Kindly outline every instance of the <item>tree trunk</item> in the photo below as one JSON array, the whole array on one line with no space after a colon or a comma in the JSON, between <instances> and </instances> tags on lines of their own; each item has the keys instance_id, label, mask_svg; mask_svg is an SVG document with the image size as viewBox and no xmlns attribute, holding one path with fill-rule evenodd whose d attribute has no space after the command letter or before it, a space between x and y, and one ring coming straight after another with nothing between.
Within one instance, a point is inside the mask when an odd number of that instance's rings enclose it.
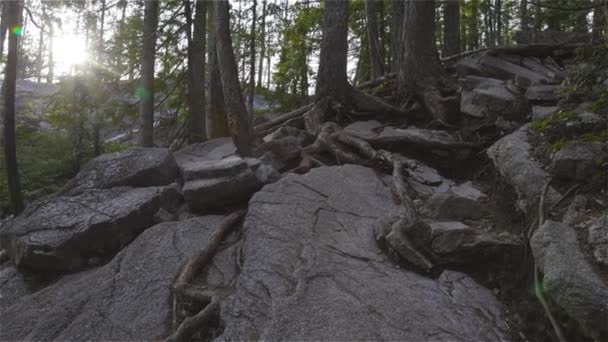
<instances>
[{"instance_id":1,"label":"tree trunk","mask_svg":"<svg viewBox=\"0 0 608 342\"><path fill-rule=\"evenodd\" d=\"M391 59L392 71L397 72L399 68L400 63L399 59L400 59L402 53L401 44L402 36L401 31L403 27L404 12L404 8L405 2L402 0L392 0L391 17Z\"/></svg>"},{"instance_id":2,"label":"tree trunk","mask_svg":"<svg viewBox=\"0 0 608 342\"><path fill-rule=\"evenodd\" d=\"M156 42L156 32L158 24L159 4L158 0L150 0L145 2L143 36L143 49L141 67L141 82L139 90L140 104L140 146L149 147L154 145L153 136L154 106L154 70Z\"/></svg>"},{"instance_id":3,"label":"tree trunk","mask_svg":"<svg viewBox=\"0 0 608 342\"><path fill-rule=\"evenodd\" d=\"M3 90L4 148L10 207L14 213L18 213L22 211L24 207L21 191L16 150L15 123L15 97L18 59L19 35L11 32L9 35L8 54L6 62L5 73L3 85ZM9 1L5 3L3 12L7 12L8 27L15 27L20 25L22 6L22 1Z\"/></svg>"},{"instance_id":4,"label":"tree trunk","mask_svg":"<svg viewBox=\"0 0 608 342\"><path fill-rule=\"evenodd\" d=\"M378 78L384 74L384 70L383 59L381 51L376 6L376 0L365 0L365 6L366 26L368 39L371 70L371 78L374 79Z\"/></svg>"},{"instance_id":5,"label":"tree trunk","mask_svg":"<svg viewBox=\"0 0 608 342\"><path fill-rule=\"evenodd\" d=\"M502 18L503 20L502 11L502 0L496 0L495 5L495 21L494 19L496 26L496 40L498 45L502 45L504 44L502 34Z\"/></svg>"},{"instance_id":6,"label":"tree trunk","mask_svg":"<svg viewBox=\"0 0 608 342\"><path fill-rule=\"evenodd\" d=\"M225 105L227 112L229 130L237 149L238 154L242 156L248 156L252 155L252 134L246 108L243 99L239 84L238 70L234 53L230 31L229 16L229 4L227 0L219 0L214 2L214 21L216 38L218 61L221 79Z\"/></svg>"},{"instance_id":7,"label":"tree trunk","mask_svg":"<svg viewBox=\"0 0 608 342\"><path fill-rule=\"evenodd\" d=\"M581 10L583 11L579 11L576 13L576 17L574 29L575 32L583 33L587 33L588 31L588 24L587 19L588 11L586 10Z\"/></svg>"},{"instance_id":8,"label":"tree trunk","mask_svg":"<svg viewBox=\"0 0 608 342\"><path fill-rule=\"evenodd\" d=\"M520 25L520 29L523 31L527 31L529 28L528 6L528 1L526 0L520 0L520 20L521 24Z\"/></svg>"},{"instance_id":9,"label":"tree trunk","mask_svg":"<svg viewBox=\"0 0 608 342\"><path fill-rule=\"evenodd\" d=\"M41 83L42 81L42 73L44 62L43 58L44 42L44 26L41 26L41 29L39 29L39 39L38 43L37 60L36 65L37 63L37 71L36 69L37 77L37 83ZM43 11L43 17L44 15L44 9Z\"/></svg>"},{"instance_id":10,"label":"tree trunk","mask_svg":"<svg viewBox=\"0 0 608 342\"><path fill-rule=\"evenodd\" d=\"M4 0L0 5L2 8L2 14L0 20L0 59L2 58L3 54L5 41L8 30L8 5L5 5L9 2L8 1L4 2Z\"/></svg>"},{"instance_id":11,"label":"tree trunk","mask_svg":"<svg viewBox=\"0 0 608 342\"><path fill-rule=\"evenodd\" d=\"M258 75L257 86L262 89L263 66L266 50L266 30L267 0L263 0L262 14L261 33L260 44L261 42L260 51L260 56L258 70Z\"/></svg>"},{"instance_id":12,"label":"tree trunk","mask_svg":"<svg viewBox=\"0 0 608 342\"><path fill-rule=\"evenodd\" d=\"M602 37L606 29L606 10L603 6L601 7L596 7L593 12L593 41L595 42L599 41Z\"/></svg>"},{"instance_id":13,"label":"tree trunk","mask_svg":"<svg viewBox=\"0 0 608 342\"><path fill-rule=\"evenodd\" d=\"M444 95L452 95L454 88L447 77L439 60L435 45L434 35L435 25L435 0L425 1L406 1L405 6L405 19L403 23L403 30L401 67L398 73L399 87L405 96L412 96L418 99L434 118L444 122L452 122L459 106L452 97L444 97Z\"/></svg>"},{"instance_id":14,"label":"tree trunk","mask_svg":"<svg viewBox=\"0 0 608 342\"><path fill-rule=\"evenodd\" d=\"M189 83L188 101L189 105L189 141L193 143L196 142L201 142L206 139L205 104L205 66L206 32L206 1L202 0L195 0L195 14L193 24L193 38L189 29L188 34L188 39L189 43L188 47ZM192 15L189 3L190 0L186 0L187 5L186 8L187 20L192 26Z\"/></svg>"},{"instance_id":15,"label":"tree trunk","mask_svg":"<svg viewBox=\"0 0 608 342\"><path fill-rule=\"evenodd\" d=\"M455 55L460 53L460 7L459 0L445 0L444 7L444 54L443 52L444 57Z\"/></svg>"},{"instance_id":16,"label":"tree trunk","mask_svg":"<svg viewBox=\"0 0 608 342\"><path fill-rule=\"evenodd\" d=\"M48 29L49 27L48 48L48 66L47 81L48 85L53 83L54 75L54 55L53 51L54 33L54 27L52 22L49 18L49 20L47 23Z\"/></svg>"},{"instance_id":17,"label":"tree trunk","mask_svg":"<svg viewBox=\"0 0 608 342\"><path fill-rule=\"evenodd\" d=\"M252 13L252 21L250 35L250 73L249 88L248 105L249 109L250 119L254 117L254 107L255 85L255 50L256 30L256 26L257 14L256 10L257 4L257 0L253 0Z\"/></svg>"},{"instance_id":18,"label":"tree trunk","mask_svg":"<svg viewBox=\"0 0 608 342\"><path fill-rule=\"evenodd\" d=\"M209 84L208 94L209 96L207 112L207 134L210 139L231 136L228 127L227 116L224 105L224 99L218 62L216 42L216 38L213 20L214 11L213 8L213 1L208 1L208 13L210 32L208 36L208 42Z\"/></svg>"}]
</instances>

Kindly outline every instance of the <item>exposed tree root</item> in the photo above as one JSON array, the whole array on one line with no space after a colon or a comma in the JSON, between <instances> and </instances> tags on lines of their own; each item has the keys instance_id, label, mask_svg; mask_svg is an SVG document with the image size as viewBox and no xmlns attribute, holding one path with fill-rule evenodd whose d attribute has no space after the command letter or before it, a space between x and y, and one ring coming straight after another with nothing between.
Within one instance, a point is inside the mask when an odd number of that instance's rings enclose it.
<instances>
[{"instance_id":1,"label":"exposed tree root","mask_svg":"<svg viewBox=\"0 0 608 342\"><path fill-rule=\"evenodd\" d=\"M240 220L244 217L246 210L239 210L226 217L217 230L211 237L205 247L196 255L191 258L182 269L174 285L173 308L173 323L174 333L164 341L184 341L191 337L201 326L210 319L219 306L219 294L204 288L200 288L190 285L194 279L211 261L220 248L222 242L228 234L230 234ZM207 304L204 309L194 316L187 318L177 327L178 303L178 297L185 297L200 303Z\"/></svg>"},{"instance_id":2,"label":"exposed tree root","mask_svg":"<svg viewBox=\"0 0 608 342\"><path fill-rule=\"evenodd\" d=\"M264 123L258 125L254 127L254 131L257 133L266 131L276 126L283 124L287 121L298 117L302 115L308 111L313 107L313 103L306 105L296 109L288 113L286 113Z\"/></svg>"}]
</instances>

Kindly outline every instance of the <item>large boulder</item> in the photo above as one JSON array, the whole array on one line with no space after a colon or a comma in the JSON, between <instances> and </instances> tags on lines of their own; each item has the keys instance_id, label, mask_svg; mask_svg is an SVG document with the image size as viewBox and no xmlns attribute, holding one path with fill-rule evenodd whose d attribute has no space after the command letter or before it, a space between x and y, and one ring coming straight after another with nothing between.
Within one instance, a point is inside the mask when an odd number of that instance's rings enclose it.
<instances>
[{"instance_id":1,"label":"large boulder","mask_svg":"<svg viewBox=\"0 0 608 342\"><path fill-rule=\"evenodd\" d=\"M602 177L606 178L605 169L601 165L608 160L608 144L597 142L572 142L560 149L554 156L552 161L554 174L558 177L562 178L578 180L588 180L604 171Z\"/></svg>"},{"instance_id":2,"label":"large boulder","mask_svg":"<svg viewBox=\"0 0 608 342\"><path fill-rule=\"evenodd\" d=\"M555 75L549 72L539 72L508 60L508 58L496 56L489 54L484 54L480 56L474 56L466 58L457 63L455 67L460 76L474 75L495 78L503 80L511 80L517 78L524 80L529 84L545 84L554 81Z\"/></svg>"},{"instance_id":3,"label":"large boulder","mask_svg":"<svg viewBox=\"0 0 608 342\"><path fill-rule=\"evenodd\" d=\"M266 151L275 169L281 170L287 167L292 162L299 158L304 147L314 142L315 137L309 133L303 130L296 128L287 126L280 128L274 132L269 134L263 138L264 143L259 150Z\"/></svg>"},{"instance_id":4,"label":"large boulder","mask_svg":"<svg viewBox=\"0 0 608 342\"><path fill-rule=\"evenodd\" d=\"M507 87L507 83L501 80L474 76L469 76L463 80L464 86L462 92L460 111L465 114L480 118L485 117L492 118L503 117L510 120L520 120L526 115L527 104L524 97L518 91L513 91Z\"/></svg>"},{"instance_id":5,"label":"large boulder","mask_svg":"<svg viewBox=\"0 0 608 342\"><path fill-rule=\"evenodd\" d=\"M486 205L487 196L470 182L466 182L457 186L452 186L449 191L433 195L428 201L425 209L428 216L437 219L478 219L487 214Z\"/></svg>"},{"instance_id":6,"label":"large boulder","mask_svg":"<svg viewBox=\"0 0 608 342\"><path fill-rule=\"evenodd\" d=\"M217 160L202 160L180 164L180 168L184 181L183 192L184 198L192 211L206 212L246 201L265 184L276 179L277 174L270 162L265 159L243 158L236 156L232 156Z\"/></svg>"},{"instance_id":7,"label":"large boulder","mask_svg":"<svg viewBox=\"0 0 608 342\"><path fill-rule=\"evenodd\" d=\"M70 272L101 263L111 257L143 231L154 224L154 215L162 208L176 205L178 193L174 186L139 188L121 187L99 190L91 190L76 196L67 196L63 195L41 200L32 204L21 214L0 230L3 245L17 266L38 270L44 272Z\"/></svg>"},{"instance_id":8,"label":"large boulder","mask_svg":"<svg viewBox=\"0 0 608 342\"><path fill-rule=\"evenodd\" d=\"M66 276L54 284L36 293L23 298L18 304L2 309L2 327L0 331L0 341L139 341L162 340L167 334L171 324L172 296L172 287L181 266L205 245L222 220L222 216L206 216L185 221L159 224L143 233L109 263L97 269ZM204 283L217 288L229 287L235 278L237 246L233 245L214 256L214 264L222 266L221 270L210 267Z\"/></svg>"},{"instance_id":9,"label":"large boulder","mask_svg":"<svg viewBox=\"0 0 608 342\"><path fill-rule=\"evenodd\" d=\"M547 174L542 168L539 162L535 160L531 157L531 146L529 142L529 125L525 125L516 131L502 138L493 144L487 151L487 153L496 168L505 179L517 192L519 199L519 205L521 209L526 210L532 203L538 199L548 178ZM559 195L553 188L549 188L548 192L547 203L553 203Z\"/></svg>"},{"instance_id":10,"label":"large boulder","mask_svg":"<svg viewBox=\"0 0 608 342\"><path fill-rule=\"evenodd\" d=\"M608 266L608 213L604 213L604 214L597 218L593 220L590 224L588 228L588 243L591 245L594 258L599 263Z\"/></svg>"},{"instance_id":11,"label":"large boulder","mask_svg":"<svg viewBox=\"0 0 608 342\"><path fill-rule=\"evenodd\" d=\"M102 189L120 186L147 187L168 185L174 182L178 174L177 163L169 150L164 148L134 148L125 151L101 155L86 164L76 177L65 186L64 192L71 195L78 194L90 189Z\"/></svg>"},{"instance_id":12,"label":"large boulder","mask_svg":"<svg viewBox=\"0 0 608 342\"><path fill-rule=\"evenodd\" d=\"M23 275L12 265L2 265L0 268L0 313L6 308L19 301L23 297L31 293L31 291Z\"/></svg>"},{"instance_id":13,"label":"large boulder","mask_svg":"<svg viewBox=\"0 0 608 342\"><path fill-rule=\"evenodd\" d=\"M221 315L225 332L217 340L432 340L436 341L507 340L508 336L501 312L501 306L491 292L461 273L446 271L436 280L396 267L384 257L374 238L374 224L381 216L398 214L399 210L393 199L390 188L370 169L358 166L318 167L303 175L288 175L277 182L266 186L252 198L244 225L244 239L241 256L243 263L234 294L222 303Z\"/></svg>"},{"instance_id":14,"label":"large boulder","mask_svg":"<svg viewBox=\"0 0 608 342\"><path fill-rule=\"evenodd\" d=\"M552 299L570 316L578 322L587 336L598 340L607 340L608 334L608 286L585 259L584 255L579 248L576 234L573 228L565 224L548 220L535 232L530 242L535 261L544 274L543 285L547 295Z\"/></svg>"},{"instance_id":15,"label":"large boulder","mask_svg":"<svg viewBox=\"0 0 608 342\"><path fill-rule=\"evenodd\" d=\"M179 166L192 162L196 162L202 159L211 160L219 160L235 154L236 152L236 148L231 138L227 137L223 138L219 138L210 140L206 142L194 144L188 146L174 153L175 158Z\"/></svg>"}]
</instances>

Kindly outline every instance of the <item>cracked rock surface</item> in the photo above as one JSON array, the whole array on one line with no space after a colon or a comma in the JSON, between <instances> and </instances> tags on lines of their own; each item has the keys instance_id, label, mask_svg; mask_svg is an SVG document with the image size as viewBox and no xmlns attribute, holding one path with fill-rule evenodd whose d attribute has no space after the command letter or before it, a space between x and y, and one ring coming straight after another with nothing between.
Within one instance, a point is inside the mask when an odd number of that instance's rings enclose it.
<instances>
[{"instance_id":1,"label":"cracked rock surface","mask_svg":"<svg viewBox=\"0 0 608 342\"><path fill-rule=\"evenodd\" d=\"M507 340L506 326L501 315L501 306L491 292L475 283L471 278L458 272L446 271L436 280L400 269L385 259L374 238L374 224L380 217L396 215L399 211L388 186L369 168L351 165L336 167L320 167L300 176L290 175L266 187L252 197L245 222L242 255L243 265L234 294L222 303L221 314L225 330L218 340L431 340L436 341Z\"/></svg>"},{"instance_id":2,"label":"cracked rock surface","mask_svg":"<svg viewBox=\"0 0 608 342\"><path fill-rule=\"evenodd\" d=\"M25 211L9 224L0 230L3 245L17 266L34 269L45 272L68 272L80 270L88 266L98 264L111 257L146 229L154 224L154 216L160 208L175 202L178 195L175 186L165 187L131 188L123 187L100 190L90 190L78 196L58 196L41 200L29 206Z\"/></svg>"},{"instance_id":3,"label":"cracked rock surface","mask_svg":"<svg viewBox=\"0 0 608 342\"><path fill-rule=\"evenodd\" d=\"M15 305L1 308L2 324L0 331L0 341L26 340L87 341L114 341L157 340L165 336L171 320L171 290L176 276L181 266L205 244L222 220L223 216L205 216L184 221L160 224L147 230L103 267L67 276L54 284L34 294L25 297ZM218 266L210 268L207 280L214 286L229 286L235 277L229 271L234 263L235 248L227 248L215 256L214 263Z\"/></svg>"}]
</instances>

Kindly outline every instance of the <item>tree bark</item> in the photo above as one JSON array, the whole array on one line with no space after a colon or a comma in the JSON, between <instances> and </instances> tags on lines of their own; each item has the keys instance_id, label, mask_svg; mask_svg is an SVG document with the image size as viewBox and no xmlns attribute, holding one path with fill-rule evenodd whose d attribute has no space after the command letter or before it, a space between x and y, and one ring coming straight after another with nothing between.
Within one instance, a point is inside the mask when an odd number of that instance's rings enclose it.
<instances>
[{"instance_id":1,"label":"tree bark","mask_svg":"<svg viewBox=\"0 0 608 342\"><path fill-rule=\"evenodd\" d=\"M601 39L606 29L606 8L602 7L596 7L593 12L593 24L592 31L593 41L595 42Z\"/></svg>"},{"instance_id":2,"label":"tree bark","mask_svg":"<svg viewBox=\"0 0 608 342\"><path fill-rule=\"evenodd\" d=\"M41 28L39 31L39 38L38 45L37 60L36 65L37 63L37 71L36 69L37 77L37 83L41 83L42 81L42 73L44 62L43 58L44 42L44 25L42 24ZM44 15L44 8L43 10L43 17Z\"/></svg>"},{"instance_id":3,"label":"tree bark","mask_svg":"<svg viewBox=\"0 0 608 342\"><path fill-rule=\"evenodd\" d=\"M213 10L213 1L208 1L208 16L210 31L208 37L209 83L208 94L209 96L207 112L207 134L210 139L231 136L228 129L227 116L224 104L224 99L219 68L217 55L216 38L213 20L214 11Z\"/></svg>"},{"instance_id":4,"label":"tree bark","mask_svg":"<svg viewBox=\"0 0 608 342\"><path fill-rule=\"evenodd\" d=\"M575 32L583 33L587 33L588 31L588 24L587 19L588 11L586 10L581 10L576 13L576 17L574 29Z\"/></svg>"},{"instance_id":5,"label":"tree bark","mask_svg":"<svg viewBox=\"0 0 608 342\"><path fill-rule=\"evenodd\" d=\"M143 49L141 67L141 82L139 91L140 99L140 146L149 147L154 145L153 136L154 106L154 70L156 42L156 32L158 24L159 4L158 0L150 0L145 2L144 16Z\"/></svg>"},{"instance_id":6,"label":"tree bark","mask_svg":"<svg viewBox=\"0 0 608 342\"><path fill-rule=\"evenodd\" d=\"M262 13L261 33L260 44L261 42L260 51L260 56L258 70L258 75L257 86L262 89L263 66L266 50L266 26L267 4L267 0L263 0Z\"/></svg>"},{"instance_id":7,"label":"tree bark","mask_svg":"<svg viewBox=\"0 0 608 342\"><path fill-rule=\"evenodd\" d=\"M256 26L257 14L256 10L257 4L257 0L253 0L252 13L252 21L250 35L250 71L249 90L248 103L250 118L253 118L254 114L254 107L255 85L255 50L256 30Z\"/></svg>"},{"instance_id":8,"label":"tree bark","mask_svg":"<svg viewBox=\"0 0 608 342\"><path fill-rule=\"evenodd\" d=\"M460 53L460 5L459 0L445 0L444 7L444 46L443 44L444 52L444 57L455 55Z\"/></svg>"},{"instance_id":9,"label":"tree bark","mask_svg":"<svg viewBox=\"0 0 608 342\"><path fill-rule=\"evenodd\" d=\"M15 99L18 56L19 39L20 35L9 31L8 54L6 62L4 81L3 84L3 100L4 148L10 208L14 213L18 213L22 211L24 207L21 190L16 149L15 122ZM20 26L20 22L22 9L22 1L9 1L5 3L4 10L7 14L8 28Z\"/></svg>"},{"instance_id":10,"label":"tree bark","mask_svg":"<svg viewBox=\"0 0 608 342\"><path fill-rule=\"evenodd\" d=\"M391 62L393 72L397 72L399 68L400 62L399 62L402 52L401 45L401 41L403 38L401 33L403 26L404 12L404 8L405 2L402 0L392 0L392 5L391 12L392 10L391 27Z\"/></svg>"},{"instance_id":11,"label":"tree bark","mask_svg":"<svg viewBox=\"0 0 608 342\"><path fill-rule=\"evenodd\" d=\"M528 6L528 1L526 0L520 0L520 27L521 31L527 31L529 28Z\"/></svg>"},{"instance_id":12,"label":"tree bark","mask_svg":"<svg viewBox=\"0 0 608 342\"><path fill-rule=\"evenodd\" d=\"M205 141L206 137L205 104L205 82L206 77L205 72L206 28L206 2L203 0L195 0L195 13L193 23L193 36L190 40L190 44L188 49L189 61L189 76L190 84L188 97L190 110L189 117L189 139L192 143Z\"/></svg>"},{"instance_id":13,"label":"tree bark","mask_svg":"<svg viewBox=\"0 0 608 342\"><path fill-rule=\"evenodd\" d=\"M502 11L502 0L496 0L495 3L495 20L494 20L496 24L496 39L497 43L499 46L504 44L503 40L502 29L502 18L503 20Z\"/></svg>"},{"instance_id":14,"label":"tree bark","mask_svg":"<svg viewBox=\"0 0 608 342\"><path fill-rule=\"evenodd\" d=\"M384 69L382 52L380 44L379 32L376 7L376 0L365 0L364 6L365 4L366 27L368 39L371 71L371 78L376 79L384 74Z\"/></svg>"},{"instance_id":15,"label":"tree bark","mask_svg":"<svg viewBox=\"0 0 608 342\"><path fill-rule=\"evenodd\" d=\"M49 29L48 46L48 64L47 81L48 85L53 83L54 75L54 55L53 51L54 35L54 27L52 21L49 17L49 20L47 24L47 25Z\"/></svg>"},{"instance_id":16,"label":"tree bark","mask_svg":"<svg viewBox=\"0 0 608 342\"><path fill-rule=\"evenodd\" d=\"M219 0L214 2L214 20L216 39L218 60L220 61L219 66L225 105L227 112L229 130L237 149L237 153L242 156L248 156L252 155L252 135L250 124L240 88L238 76L238 70L234 53L230 31L229 18L229 4L227 0Z\"/></svg>"},{"instance_id":17,"label":"tree bark","mask_svg":"<svg viewBox=\"0 0 608 342\"><path fill-rule=\"evenodd\" d=\"M0 58L2 58L3 54L5 41L8 30L8 5L5 4L9 2L4 2L0 3L0 7L2 7L2 14L0 20Z\"/></svg>"},{"instance_id":18,"label":"tree bark","mask_svg":"<svg viewBox=\"0 0 608 342\"><path fill-rule=\"evenodd\" d=\"M405 17L402 30L403 40L401 63L398 75L399 87L405 97L412 96L420 102L435 119L444 122L450 122L454 120L458 108L458 103L453 103L455 99L447 96L455 90L445 73L439 60L434 40L435 20L435 0L425 1L406 1L405 6Z\"/></svg>"}]
</instances>

